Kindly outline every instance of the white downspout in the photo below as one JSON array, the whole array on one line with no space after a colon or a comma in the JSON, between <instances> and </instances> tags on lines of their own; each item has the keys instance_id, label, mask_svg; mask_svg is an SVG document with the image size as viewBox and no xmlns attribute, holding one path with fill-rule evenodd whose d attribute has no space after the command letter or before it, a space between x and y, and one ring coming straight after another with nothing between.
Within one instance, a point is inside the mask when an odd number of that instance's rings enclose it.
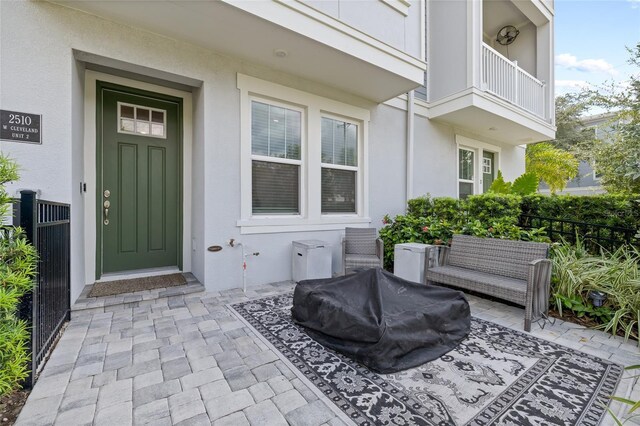
<instances>
[{"instance_id":1,"label":"white downspout","mask_svg":"<svg viewBox=\"0 0 640 426\"><path fill-rule=\"evenodd\" d=\"M414 90L407 92L407 111L406 154L406 202L413 198L413 188L414 142Z\"/></svg>"}]
</instances>

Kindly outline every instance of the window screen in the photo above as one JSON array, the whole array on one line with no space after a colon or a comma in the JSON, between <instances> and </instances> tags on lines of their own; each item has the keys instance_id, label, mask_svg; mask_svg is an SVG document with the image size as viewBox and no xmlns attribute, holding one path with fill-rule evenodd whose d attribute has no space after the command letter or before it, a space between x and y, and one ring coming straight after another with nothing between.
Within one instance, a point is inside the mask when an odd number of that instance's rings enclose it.
<instances>
[{"instance_id":1,"label":"window screen","mask_svg":"<svg viewBox=\"0 0 640 426\"><path fill-rule=\"evenodd\" d=\"M323 117L321 125L321 158L322 162L321 181L321 210L322 214L331 213L356 213L356 193L358 165L358 128L356 124L330 118Z\"/></svg>"}]
</instances>

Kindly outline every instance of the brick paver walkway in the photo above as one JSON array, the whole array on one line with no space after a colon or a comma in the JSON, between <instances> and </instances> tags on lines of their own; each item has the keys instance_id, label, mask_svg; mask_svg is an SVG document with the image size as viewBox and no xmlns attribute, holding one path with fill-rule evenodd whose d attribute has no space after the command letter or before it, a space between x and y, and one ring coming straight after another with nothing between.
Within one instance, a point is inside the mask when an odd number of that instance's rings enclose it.
<instances>
[{"instance_id":1,"label":"brick paver walkway","mask_svg":"<svg viewBox=\"0 0 640 426\"><path fill-rule=\"evenodd\" d=\"M286 424L303 425L344 424L272 351L226 308L225 304L292 291L294 284L287 282L251 288L245 296L240 289L216 293L164 294L156 292L156 299L132 294L117 304L91 302L85 311L76 312L43 371L18 420L17 425L116 425L139 424L168 425L273 425ZM543 331L534 324L533 335L628 365L640 363L640 356L637 347L618 338L558 320L554 326L547 325ZM522 329L523 309L469 296L473 315L509 327ZM623 385L636 381L632 397L640 398L640 387L635 379L627 379Z\"/></svg>"}]
</instances>

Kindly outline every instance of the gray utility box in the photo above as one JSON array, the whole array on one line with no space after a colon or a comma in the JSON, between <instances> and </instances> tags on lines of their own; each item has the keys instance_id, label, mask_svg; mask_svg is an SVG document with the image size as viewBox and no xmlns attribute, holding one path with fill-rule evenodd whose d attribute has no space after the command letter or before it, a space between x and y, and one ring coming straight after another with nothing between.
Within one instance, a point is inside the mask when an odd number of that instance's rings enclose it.
<instances>
[{"instance_id":1,"label":"gray utility box","mask_svg":"<svg viewBox=\"0 0 640 426\"><path fill-rule=\"evenodd\" d=\"M399 277L413 282L424 283L425 259L426 248L431 245L416 243L404 243L402 244L396 244L394 248L394 274Z\"/></svg>"},{"instance_id":2,"label":"gray utility box","mask_svg":"<svg viewBox=\"0 0 640 426\"><path fill-rule=\"evenodd\" d=\"M319 240L303 240L299 241L293 241L292 254L292 277L295 282L308 279L331 278L332 274L332 252L331 247L327 242Z\"/></svg>"}]
</instances>

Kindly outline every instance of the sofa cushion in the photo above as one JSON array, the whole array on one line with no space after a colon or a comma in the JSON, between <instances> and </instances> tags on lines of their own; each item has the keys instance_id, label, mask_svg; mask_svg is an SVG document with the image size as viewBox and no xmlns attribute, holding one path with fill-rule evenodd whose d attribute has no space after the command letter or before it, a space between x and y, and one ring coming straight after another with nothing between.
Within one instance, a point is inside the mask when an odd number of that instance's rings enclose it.
<instances>
[{"instance_id":1,"label":"sofa cushion","mask_svg":"<svg viewBox=\"0 0 640 426\"><path fill-rule=\"evenodd\" d=\"M454 266L437 266L439 267L429 268L426 272L426 280L450 285L474 291L523 305L525 304L526 291L527 281L523 280L511 278Z\"/></svg>"}]
</instances>

